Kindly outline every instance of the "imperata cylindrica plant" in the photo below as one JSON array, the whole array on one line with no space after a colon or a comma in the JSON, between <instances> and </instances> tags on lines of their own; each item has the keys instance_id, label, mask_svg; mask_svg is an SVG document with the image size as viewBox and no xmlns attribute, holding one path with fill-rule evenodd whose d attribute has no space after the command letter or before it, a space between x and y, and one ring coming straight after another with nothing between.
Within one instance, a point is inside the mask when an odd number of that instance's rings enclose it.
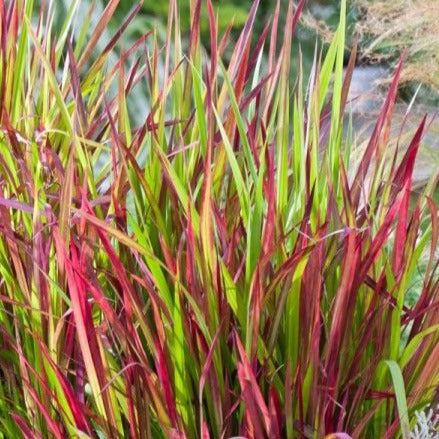
<instances>
[{"instance_id":1,"label":"imperata cylindrica plant","mask_svg":"<svg viewBox=\"0 0 439 439\"><path fill-rule=\"evenodd\" d=\"M413 191L415 161L432 117L424 116L409 137L393 139L392 120L403 61L399 62L367 143L357 148L355 125L348 123L348 92L356 58L355 48L346 51L346 0L341 1L339 25L329 46L317 46L311 70L305 73L293 41L305 2L276 2L273 15L259 34L254 31L260 1L254 1L237 40L218 30L219 9L209 0L189 0L191 28L183 33L177 0L170 0L164 41L155 29L123 41L143 6L137 2L115 32L114 24L120 1L109 0L95 21L92 10L77 20L81 0L72 1L62 23L56 23L57 1L0 1L0 438L296 438L410 438L423 408L437 404L439 349L439 286L437 274L438 213L435 198L437 174ZM208 16L209 38L200 37L201 14Z\"/></svg>"}]
</instances>

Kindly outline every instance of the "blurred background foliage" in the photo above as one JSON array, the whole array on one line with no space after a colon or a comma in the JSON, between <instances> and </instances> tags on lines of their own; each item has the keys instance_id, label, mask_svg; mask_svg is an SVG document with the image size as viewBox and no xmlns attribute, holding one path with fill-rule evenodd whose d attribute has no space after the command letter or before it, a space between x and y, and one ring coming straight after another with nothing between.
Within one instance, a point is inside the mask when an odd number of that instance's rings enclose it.
<instances>
[{"instance_id":1,"label":"blurred background foliage","mask_svg":"<svg viewBox=\"0 0 439 439\"><path fill-rule=\"evenodd\" d=\"M319 34L323 24L329 31L337 26L339 14L339 2L320 0L307 0L305 12L308 19L300 22L293 43L293 55L296 61L292 63L292 72L294 76L300 46L302 53L304 72L310 69L315 49L316 41L321 39ZM135 41L147 32L153 30L160 45L165 43L169 4L168 0L145 0L140 11L125 31L120 43L116 48L115 53L111 54L109 60L110 65L117 60L117 52L128 49ZM233 40L237 40L254 0L212 0L218 22L219 39L223 35L229 25L233 25L228 44L224 53L224 60L226 64L233 48ZM76 0L78 29L85 20L89 21L89 33L93 32L106 5L105 0ZM127 16L138 3L131 0L121 0L112 19L99 40L96 52L102 51L113 35L117 33ZM148 112L146 95L145 84L140 84L136 93L129 97L130 105L130 113L139 123ZM254 38L257 39L272 15L276 6L276 0L261 0L256 17ZM190 0L177 0L178 5L183 42L188 40L190 25ZM54 22L56 30L74 4L71 0L49 1L54 10L55 18ZM209 46L209 34L206 3L202 1L201 35L202 43L208 52ZM348 34L352 35L355 21L355 10L351 8L348 17ZM287 11L289 0L280 0L281 10ZM279 30L284 28L285 14L280 14ZM279 48L283 37L283 32L278 33ZM307 21L321 24L313 28ZM150 39L147 44L152 48ZM349 56L348 49L345 58ZM41 4L42 0L36 0Z\"/></svg>"},{"instance_id":2,"label":"blurred background foliage","mask_svg":"<svg viewBox=\"0 0 439 439\"><path fill-rule=\"evenodd\" d=\"M400 97L409 102L420 84L423 84L417 100L430 106L435 105L439 102L439 63L437 58L439 49L439 0L397 0L390 2L386 0L351 0L348 2L346 62L355 40L359 44L357 66L376 64L389 68L390 73L403 52L407 54L402 77L403 85L400 89ZM300 47L305 75L309 71L316 47L324 50L338 22L339 12L339 2L331 0L307 0L306 5L293 42L293 55L296 59L292 64L292 72L294 76ZM118 50L127 49L135 40L149 30L155 30L159 43L165 41L169 2L165 0L145 0L139 13L126 31ZM220 38L230 24L232 24L231 39L237 39L254 0L212 0L217 18ZM131 0L121 0L114 16L99 43L98 48L102 49L120 27L128 13L138 3ZM106 4L104 0L77 0L80 18L90 19L90 33L95 26L99 16ZM276 0L261 0L256 18L254 38L258 37L276 8ZM190 23L190 0L177 0L183 37L188 36ZM209 50L209 33L206 6L203 0L202 5L201 34L205 49ZM60 23L72 4L72 0L53 1ZM231 41L226 48L223 59L227 63L230 53L227 49L233 46ZM289 0L280 0L282 10L286 10ZM283 29L285 14L281 14L279 29ZM278 33L279 44L283 37L282 31ZM140 102L132 102L133 107L138 107ZM385 78L378 78L385 84Z\"/></svg>"},{"instance_id":3,"label":"blurred background foliage","mask_svg":"<svg viewBox=\"0 0 439 439\"><path fill-rule=\"evenodd\" d=\"M348 5L347 47L346 57L355 40L359 45L359 64L394 64L403 51L407 53L406 67L403 73L403 82L419 81L433 88L437 92L439 88L439 63L437 58L439 49L439 0L349 0ZM296 37L295 46L301 46L305 67L312 61L317 36L325 42L329 41L338 21L339 9L339 2L332 0L307 0L304 13ZM144 0L141 12L130 26L125 35L125 42L128 48L129 41L152 29L156 30L158 39L164 39L169 5L168 0ZM212 0L218 21L219 35L223 34L228 26L232 25L232 38L236 39L245 21L254 0ZM255 37L262 31L276 7L276 0L260 0L255 26ZM116 11L115 18L110 25L110 33L117 31L126 16L137 2L130 0L121 0ZM107 3L103 0L78 0L78 7L90 16L98 16ZM190 0L178 0L182 32L187 35L190 24ZM207 12L203 1L201 25L201 34L206 47L208 47L209 36ZM72 5L72 0L62 0L53 3L61 19ZM286 10L289 0L280 0L282 10ZM281 14L280 30L286 14ZM283 35L279 32L278 39L282 39Z\"/></svg>"},{"instance_id":4,"label":"blurred background foliage","mask_svg":"<svg viewBox=\"0 0 439 439\"><path fill-rule=\"evenodd\" d=\"M149 30L156 29L159 39L164 38L168 14L169 1L165 0L158 0L154 1L146 0L143 4L141 12L130 26L125 35L125 41L138 37ZM213 5L217 16L219 35L223 34L229 25L232 25L231 37L236 39L246 20L248 13L254 0L213 0ZM337 1L317 0L307 0L306 5L307 16L319 23L323 23L330 29L334 29L338 21L339 5ZM306 23L302 22L298 34L298 40L296 44L300 42L304 56L305 62L313 57L317 32ZM255 38L260 34L273 13L276 6L276 0L261 0L256 18L255 29ZM115 18L110 25L111 31L116 31L120 26L126 16L136 3L131 0L121 0L116 11ZM188 34L190 25L190 0L179 0L178 4L181 21L181 27L183 34ZM96 15L104 8L105 2L101 0L79 0L79 8L83 10L83 14ZM208 47L209 35L207 12L204 3L202 7L201 30L201 35L206 47ZM72 4L71 0L61 0L57 13L64 16ZM351 35L356 17L356 9L351 8L348 19L350 24L348 31ZM280 0L282 10L287 10L289 0ZM282 22L285 18L285 14L281 14L279 30L283 28ZM280 42L283 35L279 33L278 37Z\"/></svg>"},{"instance_id":5,"label":"blurred background foliage","mask_svg":"<svg viewBox=\"0 0 439 439\"><path fill-rule=\"evenodd\" d=\"M439 0L351 0L353 4L360 14L355 27L356 38L361 42L360 61L370 63L390 64L394 63L396 58L404 54L405 61L400 82L409 86L423 84L422 102L436 106L439 102Z\"/></svg>"},{"instance_id":6,"label":"blurred background foliage","mask_svg":"<svg viewBox=\"0 0 439 439\"><path fill-rule=\"evenodd\" d=\"M247 18L248 12L253 4L253 0L213 0L213 5L217 15L220 34L225 31L228 25L232 23L235 30L241 28ZM335 1L307 0L307 8L319 17L325 20L329 25L337 23L339 3ZM159 18L165 23L167 19L168 7L168 1L146 1L143 7L143 11L147 15ZM274 11L276 4L276 0L261 0L256 20L256 29L262 31L269 17ZM189 1L179 1L178 3L182 20L182 28L188 31L190 23ZM209 35L208 22L206 8L202 7L202 12L201 29L202 35L207 39ZM122 0L121 5L121 11L128 11L132 5L132 1L128 0ZM289 0L281 0L281 9L286 10L288 5Z\"/></svg>"}]
</instances>

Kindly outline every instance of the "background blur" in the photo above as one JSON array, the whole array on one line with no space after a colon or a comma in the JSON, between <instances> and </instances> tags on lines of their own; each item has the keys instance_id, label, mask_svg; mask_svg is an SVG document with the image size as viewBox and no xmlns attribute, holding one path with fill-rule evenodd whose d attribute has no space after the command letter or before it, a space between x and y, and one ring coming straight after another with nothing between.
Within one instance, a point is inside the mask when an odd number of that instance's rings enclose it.
<instances>
[{"instance_id":1,"label":"background blur","mask_svg":"<svg viewBox=\"0 0 439 439\"><path fill-rule=\"evenodd\" d=\"M400 90L403 98L410 100L419 83L425 85L418 96L427 104L438 104L439 80L439 0L348 0L346 60L355 40L359 45L358 66L369 65L394 66L403 51L407 57L401 81L406 85ZM305 70L311 65L317 36L319 41L328 41L338 22L339 8L339 0L307 0L304 12L293 44L297 51L299 44L302 50ZM123 47L128 47L130 42L149 30L156 29L158 38L164 41L168 11L168 0L145 0L140 13L125 33ZM220 37L229 24L233 24L231 37L236 39L254 0L212 0L218 20ZM132 0L120 0L115 16L101 42L102 47L120 26L126 16L136 2ZM256 30L261 31L272 16L277 0L261 0L256 19ZM83 17L90 16L96 21L106 2L102 0L78 0L78 5ZM189 0L178 0L183 34L188 33L190 21ZM204 44L208 47L209 35L206 8L203 0L201 27ZM57 14L64 16L72 4L71 0L54 1ZM281 10L286 11L289 0L281 0ZM281 14L279 28L283 29L282 22L287 14ZM225 53L226 63L228 54L227 49ZM281 32L277 38L282 39Z\"/></svg>"},{"instance_id":2,"label":"background blur","mask_svg":"<svg viewBox=\"0 0 439 439\"><path fill-rule=\"evenodd\" d=\"M363 102L355 107L355 111L363 113L356 118L357 123L366 126L366 135L370 130L370 124L376 119L373 110L379 109L382 96L397 61L404 52L405 59L399 96L400 105L396 116L404 117L407 105L416 94L415 117L410 118L415 125L425 112L432 114L437 111L439 100L439 0L348 0L347 31L345 58L346 62L355 40L358 44L358 57L351 88L352 92L362 96ZM339 16L339 0L307 0L293 43L292 75L296 65L300 46L302 53L305 76L311 65L316 45L324 51L337 25ZM159 42L165 42L169 0L145 0L141 11L129 26L116 50L128 49L133 42L147 31L155 29ZM254 0L212 0L218 21L220 38L229 24L233 24L231 39L237 39ZM90 19L90 32L94 28L106 4L105 0L77 0L78 21ZM127 15L136 3L131 0L120 0L115 16L98 43L101 50L120 27ZM130 100L129 110L134 119L142 120L149 110L145 92L139 84L139 89ZM255 39L270 19L276 5L276 0L261 0L256 19ZM177 0L180 13L183 37L188 36L190 21L189 0ZM206 7L203 0L201 26L204 48L209 49L209 34ZM71 0L52 1L60 20L72 5ZM439 150L436 129L431 129L434 134L426 143L435 151ZM438 166L439 155L436 151L434 162L430 153L425 162ZM289 0L280 0L282 12L287 10ZM283 29L285 14L281 14L279 29ZM226 62L231 53L226 50L224 56ZM280 31L277 40L282 41L283 35ZM234 47L231 42L228 47Z\"/></svg>"},{"instance_id":3,"label":"background blur","mask_svg":"<svg viewBox=\"0 0 439 439\"><path fill-rule=\"evenodd\" d=\"M168 0L145 0L141 12L127 30L125 41L138 37L147 31L156 28L159 37L164 38L168 13ZM219 35L223 34L229 24L233 24L232 38L237 38L240 30L244 24L248 13L254 0L212 0L218 20ZM335 28L338 21L338 1L308 0L306 6L309 16L331 28ZM297 44L300 42L305 57L305 61L309 61L313 55L316 36L316 32L301 22ZM269 20L276 5L276 0L261 0L256 19L255 29L261 31ZM121 0L116 11L116 19L111 22L110 29L116 31L135 3L131 0ZM84 15L92 11L92 15L97 17L105 5L104 0L79 0L79 7ZM189 0L178 0L178 5L180 12L182 32L188 34L190 23ZM202 8L201 31L204 42L208 42L209 38L208 22L205 4L204 3ZM57 4L57 13L62 15L66 14L71 5L71 0L63 0ZM349 16L350 29L355 22L357 9L351 8ZM281 10L287 10L289 0L281 0ZM282 22L287 14L281 14L280 21L280 29L283 29ZM283 35L278 35L280 41ZM255 37L259 32L255 32Z\"/></svg>"}]
</instances>

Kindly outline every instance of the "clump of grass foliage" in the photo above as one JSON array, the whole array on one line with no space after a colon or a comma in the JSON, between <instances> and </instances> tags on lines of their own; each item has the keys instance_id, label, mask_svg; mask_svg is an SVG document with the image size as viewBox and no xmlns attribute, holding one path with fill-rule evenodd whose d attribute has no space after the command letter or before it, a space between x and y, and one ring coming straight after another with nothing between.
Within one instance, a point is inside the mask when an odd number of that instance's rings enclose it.
<instances>
[{"instance_id":1,"label":"clump of grass foliage","mask_svg":"<svg viewBox=\"0 0 439 439\"><path fill-rule=\"evenodd\" d=\"M272 19L252 44L252 31L259 2L255 0L227 66L221 61L229 35L218 35L211 1L191 0L191 27L187 46L182 42L177 0L170 0L166 42L160 47L153 31L143 35L111 62L120 38L141 5L136 5L117 33L100 53L95 47L118 6L118 0L109 1L95 28L89 33L89 13L81 23L74 19L79 0L73 1L58 34L52 30L55 2L42 3L37 12L33 0L0 0L0 80L0 436L4 438L224 438L237 435L248 438L304 437L309 438L410 437L416 412L437 401L439 349L439 292L436 251L438 236L437 208L431 197L436 178L410 203L413 166L427 120L423 121L402 154L388 143L401 62L366 149L358 155L350 128L343 134L344 109L355 58L355 51L343 76L346 1L342 1L339 27L325 55L316 55L310 77L290 77L292 38L305 1L284 10L278 4ZM134 125L127 98L140 84L147 89L149 112L139 126ZM404 298L425 254L428 260L418 300L408 305ZM200 8L208 11L210 41L199 41ZM284 30L278 26L281 13L287 18ZM209 50L209 58L200 50L203 43ZM276 43L279 32L285 35L280 46Z\"/></svg>"},{"instance_id":2,"label":"clump of grass foliage","mask_svg":"<svg viewBox=\"0 0 439 439\"><path fill-rule=\"evenodd\" d=\"M363 42L362 46L362 57L374 61L383 61L395 59L398 53L405 52L407 60L401 75L401 82L420 82L430 86L437 96L439 89L439 65L438 61L439 41L439 3L435 0L397 0L392 2L379 0L354 0L354 4L360 9L359 20L356 26L356 33Z\"/></svg>"}]
</instances>

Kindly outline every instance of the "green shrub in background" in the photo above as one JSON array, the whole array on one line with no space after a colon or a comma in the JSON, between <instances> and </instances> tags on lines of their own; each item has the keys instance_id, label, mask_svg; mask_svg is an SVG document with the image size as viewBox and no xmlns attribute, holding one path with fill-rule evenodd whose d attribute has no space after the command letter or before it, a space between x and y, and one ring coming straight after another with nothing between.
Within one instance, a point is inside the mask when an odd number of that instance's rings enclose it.
<instances>
[{"instance_id":1,"label":"green shrub in background","mask_svg":"<svg viewBox=\"0 0 439 439\"><path fill-rule=\"evenodd\" d=\"M429 119L425 117L403 153L389 141L392 116L402 64L398 66L366 150L356 152L353 127L345 129L343 119L356 54L352 54L344 76L346 1L341 2L340 24L324 57L316 54L310 74L304 77L290 51L304 3L277 6L267 31L253 36L258 3L254 2L226 66L223 61L224 50L211 1L192 1L188 45L182 43L176 0L171 0L164 45L152 31L117 44L142 8L137 4L121 29L110 25L120 1L110 0L96 21L91 14L76 15L82 2L72 2L58 30L53 29L56 1L39 10L32 0L0 2L0 311L0 438L214 438L238 436L249 438L287 438L409 437L420 409L437 405L439 345L439 293L437 247L439 236L437 207L431 197L437 181L436 174L410 205L413 169L420 142ZM406 294L425 255L426 262L419 299L407 304ZM139 123L130 114L130 97L146 101L146 113ZM200 38L201 10L208 11L209 39ZM279 28L280 16L285 17L285 28ZM136 94L140 83L147 93ZM209 46L209 58L201 47Z\"/></svg>"},{"instance_id":2,"label":"green shrub in background","mask_svg":"<svg viewBox=\"0 0 439 439\"><path fill-rule=\"evenodd\" d=\"M252 4L252 0L226 0L218 1L213 1L214 11L218 21L218 28L220 32L224 32L228 26L232 24L236 28L241 28L244 24ZM160 17L166 22L168 14L168 2L146 2L144 6L144 11L148 14ZM189 2L180 2L178 6L182 29L190 29L190 11ZM203 7L200 23L200 30L203 36L208 36L209 32L209 24L207 12ZM269 2L262 2L267 6Z\"/></svg>"}]
</instances>

